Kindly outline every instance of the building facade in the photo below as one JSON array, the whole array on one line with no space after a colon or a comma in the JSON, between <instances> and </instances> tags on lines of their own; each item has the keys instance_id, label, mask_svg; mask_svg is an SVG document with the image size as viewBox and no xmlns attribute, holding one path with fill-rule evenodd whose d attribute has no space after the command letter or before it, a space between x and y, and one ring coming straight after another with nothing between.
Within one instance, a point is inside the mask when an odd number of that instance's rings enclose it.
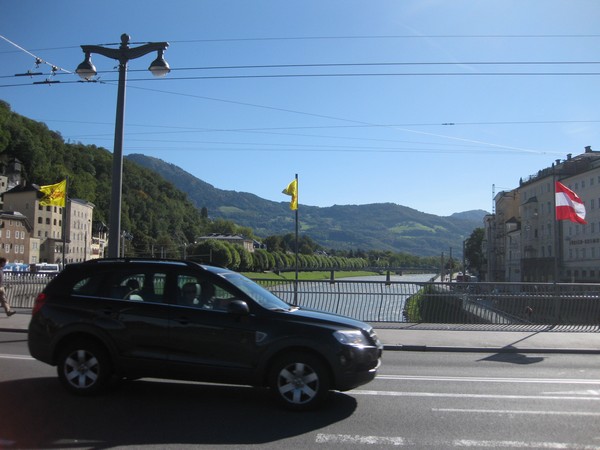
<instances>
[{"instance_id":1,"label":"building facade","mask_svg":"<svg viewBox=\"0 0 600 450\"><path fill-rule=\"evenodd\" d=\"M231 244L238 245L242 247L249 252L253 253L255 249L255 243L252 239L248 239L243 236L234 234L226 234L212 233L212 234L199 237L197 239L198 242L208 240L216 240L224 242L227 242Z\"/></svg>"},{"instance_id":2,"label":"building facade","mask_svg":"<svg viewBox=\"0 0 600 450\"><path fill-rule=\"evenodd\" d=\"M9 211L0 211L0 248L2 256L6 258L8 263L28 264L32 262L36 262L39 255L39 240L32 237L32 227L27 218L19 212Z\"/></svg>"},{"instance_id":3,"label":"building facade","mask_svg":"<svg viewBox=\"0 0 600 450\"><path fill-rule=\"evenodd\" d=\"M31 237L36 239L29 245L39 248L38 254L31 254L27 263L37 263L42 262L62 264L87 260L92 258L92 218L94 205L87 201L76 199L67 199L66 207L54 206L43 206L38 203L42 196L37 185L20 184L2 194L5 210L17 211L26 217L32 228Z\"/></svg>"},{"instance_id":4,"label":"building facade","mask_svg":"<svg viewBox=\"0 0 600 450\"><path fill-rule=\"evenodd\" d=\"M574 157L568 155L566 160L557 160L551 166L520 182L519 187L511 191L497 193L494 199L495 212L485 218L484 250L487 260L485 279L489 281L560 282L600 282L600 152L594 152L587 146L585 153ZM585 204L587 225L567 221L556 221L555 216L555 184L557 180L575 192Z\"/></svg>"}]
</instances>

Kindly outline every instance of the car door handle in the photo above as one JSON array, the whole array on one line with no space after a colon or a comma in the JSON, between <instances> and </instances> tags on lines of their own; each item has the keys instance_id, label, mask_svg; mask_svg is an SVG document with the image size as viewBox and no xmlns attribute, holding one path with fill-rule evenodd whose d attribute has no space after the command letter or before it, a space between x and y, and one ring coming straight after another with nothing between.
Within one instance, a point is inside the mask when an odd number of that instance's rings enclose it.
<instances>
[{"instance_id":1,"label":"car door handle","mask_svg":"<svg viewBox=\"0 0 600 450\"><path fill-rule=\"evenodd\" d=\"M190 322L189 318L188 318L184 316L181 316L174 320L180 324L185 325L189 324Z\"/></svg>"}]
</instances>

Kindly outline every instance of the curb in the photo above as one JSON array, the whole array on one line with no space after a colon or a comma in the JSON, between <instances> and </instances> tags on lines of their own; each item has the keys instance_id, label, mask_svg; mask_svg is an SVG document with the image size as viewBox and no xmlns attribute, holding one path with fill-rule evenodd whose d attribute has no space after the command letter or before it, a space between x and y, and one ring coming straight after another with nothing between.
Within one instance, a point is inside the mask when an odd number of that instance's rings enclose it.
<instances>
[{"instance_id":1,"label":"curb","mask_svg":"<svg viewBox=\"0 0 600 450\"><path fill-rule=\"evenodd\" d=\"M581 354L600 355L600 349L576 348L553 349L545 348L516 348L512 346L504 347L470 347L448 346L407 345L388 345L384 344L384 351L426 352L449 352L472 353L496 353L517 354L521 353L526 354ZM12 328L0 328L0 332L27 333L28 329Z\"/></svg>"},{"instance_id":2,"label":"curb","mask_svg":"<svg viewBox=\"0 0 600 450\"><path fill-rule=\"evenodd\" d=\"M384 344L384 351L402 351L425 352L451 352L474 353L514 353L541 354L600 354L600 349L583 349L569 348L559 349L537 348L516 348L512 346L504 347L468 347L446 346L409 345L388 345Z\"/></svg>"},{"instance_id":3,"label":"curb","mask_svg":"<svg viewBox=\"0 0 600 450\"><path fill-rule=\"evenodd\" d=\"M9 328L0 328L0 332L6 332L23 333L27 333L28 331L27 329Z\"/></svg>"}]
</instances>

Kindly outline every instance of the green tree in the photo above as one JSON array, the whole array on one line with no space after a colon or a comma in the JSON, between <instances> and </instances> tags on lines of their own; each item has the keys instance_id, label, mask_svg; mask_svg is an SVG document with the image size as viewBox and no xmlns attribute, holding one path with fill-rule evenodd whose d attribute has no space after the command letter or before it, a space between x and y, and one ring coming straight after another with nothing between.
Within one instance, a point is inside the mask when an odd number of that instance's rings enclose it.
<instances>
[{"instance_id":1,"label":"green tree","mask_svg":"<svg viewBox=\"0 0 600 450\"><path fill-rule=\"evenodd\" d=\"M467 262L467 267L473 272L478 274L482 273L482 269L485 262L485 258L483 250L483 240L485 231L484 228L476 228L465 242L465 258Z\"/></svg>"}]
</instances>

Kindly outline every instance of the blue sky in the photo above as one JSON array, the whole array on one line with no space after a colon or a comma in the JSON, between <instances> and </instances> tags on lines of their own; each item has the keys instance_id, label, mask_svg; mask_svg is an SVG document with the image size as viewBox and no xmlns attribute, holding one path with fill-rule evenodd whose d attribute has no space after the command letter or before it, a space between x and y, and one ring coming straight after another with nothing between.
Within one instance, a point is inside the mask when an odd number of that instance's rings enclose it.
<instances>
[{"instance_id":1,"label":"blue sky","mask_svg":"<svg viewBox=\"0 0 600 450\"><path fill-rule=\"evenodd\" d=\"M127 88L124 154L141 153L172 163L220 189L248 192L273 201L290 201L281 191L298 173L300 205L323 206L391 202L441 216L472 209L492 210L492 193L517 187L519 181L569 154L578 155L588 146L600 151L599 31L600 3L594 0L497 0L465 1L296 0L114 1L92 2L68 1L0 0L0 95L15 112L45 123L68 141L99 145L112 151L117 90L115 60L92 54L101 82L82 84L74 71L83 58L80 44L116 44L125 32L136 45L152 41L169 41L165 58L173 70L166 78L156 79L146 70L156 55L152 54L130 61ZM13 76L30 70L44 73L34 78ZM62 82L50 85L32 83L48 79ZM34 55L45 62L36 68ZM60 69L51 76L51 64ZM43 184L59 180L34 180Z\"/></svg>"}]
</instances>

